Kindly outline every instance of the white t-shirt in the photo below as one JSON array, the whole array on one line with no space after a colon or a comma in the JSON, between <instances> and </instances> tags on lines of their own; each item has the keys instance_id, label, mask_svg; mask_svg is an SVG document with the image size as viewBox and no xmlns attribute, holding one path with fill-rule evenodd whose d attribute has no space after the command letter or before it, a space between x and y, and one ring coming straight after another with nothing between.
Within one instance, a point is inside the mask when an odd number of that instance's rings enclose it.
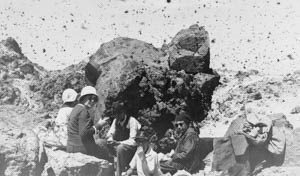
<instances>
[{"instance_id":1,"label":"white t-shirt","mask_svg":"<svg viewBox=\"0 0 300 176\"><path fill-rule=\"evenodd\" d=\"M138 153L140 152L139 147L137 150L134 156L129 165L130 165L130 167L137 170L137 172L138 176L147 176L151 175L156 176L161 176L163 175L160 169L159 161L158 159L158 155L150 146L149 148L145 155L145 159L143 161L140 157ZM142 164L146 164L146 165L148 168L149 173L145 173L145 169L142 168Z\"/></svg>"}]
</instances>

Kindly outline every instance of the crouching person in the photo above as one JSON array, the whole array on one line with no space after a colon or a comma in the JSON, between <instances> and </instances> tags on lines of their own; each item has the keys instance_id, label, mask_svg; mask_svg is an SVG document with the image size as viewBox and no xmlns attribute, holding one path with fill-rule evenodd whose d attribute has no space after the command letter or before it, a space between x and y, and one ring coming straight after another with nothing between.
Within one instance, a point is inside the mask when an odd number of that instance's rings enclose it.
<instances>
[{"instance_id":1,"label":"crouching person","mask_svg":"<svg viewBox=\"0 0 300 176\"><path fill-rule=\"evenodd\" d=\"M90 114L88 110L94 106L98 100L98 96L95 87L87 86L82 89L79 99L79 102L73 109L70 115L68 125L67 152L72 153L78 152L97 157L97 158L104 159L108 160L108 153L105 148L101 148L96 145L93 135L106 124L108 119L101 119L95 124L93 123L93 119Z\"/></svg>"},{"instance_id":2,"label":"crouching person","mask_svg":"<svg viewBox=\"0 0 300 176\"><path fill-rule=\"evenodd\" d=\"M201 162L199 158L198 159L199 147L199 140L198 133L191 127L190 126L191 119L189 115L183 112L181 113L175 117L175 126L176 130L179 134L179 140L177 141L177 145L175 149L174 153L169 160L160 162L161 167L161 171L164 173L171 173L172 175L178 171L179 170L185 170L189 172L189 173L193 173L197 172Z\"/></svg>"},{"instance_id":3,"label":"crouching person","mask_svg":"<svg viewBox=\"0 0 300 176\"><path fill-rule=\"evenodd\" d=\"M145 129L141 129L138 134L135 140L137 144L137 150L133 158L130 163L130 167L127 171L125 175L129 176L136 172L138 176L159 176L163 175L160 169L160 164L158 158L158 154L153 150L151 144L150 146L151 138L151 133Z\"/></svg>"}]
</instances>

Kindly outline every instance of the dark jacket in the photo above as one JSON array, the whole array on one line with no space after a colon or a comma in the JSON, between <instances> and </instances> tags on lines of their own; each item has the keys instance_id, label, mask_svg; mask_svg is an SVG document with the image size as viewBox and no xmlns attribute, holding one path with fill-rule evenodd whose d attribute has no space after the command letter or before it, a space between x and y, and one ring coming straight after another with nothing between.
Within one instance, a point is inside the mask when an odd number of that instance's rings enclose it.
<instances>
[{"instance_id":1,"label":"dark jacket","mask_svg":"<svg viewBox=\"0 0 300 176\"><path fill-rule=\"evenodd\" d=\"M177 163L183 166L188 172L193 173L194 173L197 168L198 166L199 168L200 162L201 162L198 154L200 151L199 152L200 146L200 141L199 143L200 138L199 138L197 133L193 128L189 128L185 133L179 140L176 147L175 151L172 157L172 161Z\"/></svg>"},{"instance_id":2,"label":"dark jacket","mask_svg":"<svg viewBox=\"0 0 300 176\"><path fill-rule=\"evenodd\" d=\"M90 115L87 109L84 105L80 104L77 104L72 111L70 115L70 119L68 125L68 136L67 145L69 146L73 146L79 148L84 148L86 152L84 153L87 154L92 155L98 157L100 150L98 146L96 144L93 136L95 132L93 125L94 125L93 120ZM100 157L103 158L103 156Z\"/></svg>"}]
</instances>

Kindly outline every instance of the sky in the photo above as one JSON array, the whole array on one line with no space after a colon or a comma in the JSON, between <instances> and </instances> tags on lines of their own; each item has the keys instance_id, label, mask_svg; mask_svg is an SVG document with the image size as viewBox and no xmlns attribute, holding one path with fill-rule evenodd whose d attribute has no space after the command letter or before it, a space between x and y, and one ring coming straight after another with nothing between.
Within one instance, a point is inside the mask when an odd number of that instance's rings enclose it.
<instances>
[{"instance_id":1,"label":"sky","mask_svg":"<svg viewBox=\"0 0 300 176\"><path fill-rule=\"evenodd\" d=\"M216 69L225 68L231 70L240 70L245 71L253 69L268 75L284 75L300 69L300 0L191 0L173 0L169 3L163 0L43 0L0 0L0 41L10 37L15 38L21 47L23 52L28 58L49 70L61 69L69 65L85 60L96 51L102 43L107 42L116 37L128 37L138 39L150 43L159 48L164 43L169 43L177 32L194 24L205 27L209 34L211 51L211 68Z\"/></svg>"}]
</instances>

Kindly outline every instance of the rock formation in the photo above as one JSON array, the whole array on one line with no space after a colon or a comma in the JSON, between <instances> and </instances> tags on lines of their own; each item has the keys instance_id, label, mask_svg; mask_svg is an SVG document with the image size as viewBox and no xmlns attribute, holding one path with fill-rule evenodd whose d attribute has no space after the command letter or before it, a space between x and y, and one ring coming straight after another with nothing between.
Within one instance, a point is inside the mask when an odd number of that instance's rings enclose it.
<instances>
[{"instance_id":1,"label":"rock formation","mask_svg":"<svg viewBox=\"0 0 300 176\"><path fill-rule=\"evenodd\" d=\"M146 42L128 38L117 38L107 43L102 44L96 53L91 56L88 63L84 62L56 71L48 71L28 60L22 53L21 49L12 37L0 42L0 142L0 175L95 175L108 167L108 162L80 154L70 154L59 150L59 142L52 130L41 126L49 127L50 122L44 119L55 117L55 113L62 102L60 97L64 89L72 88L79 92L84 85L94 85L101 99L92 111L96 119L102 116L114 116L111 107L113 102L118 101L125 102L130 115L134 116L144 125L155 131L159 140L165 135L168 129L173 127L171 122L176 114L182 110L187 111L195 121L200 122L202 126L200 135L216 136L217 131L226 130L230 121L244 112L245 105L249 103L256 104L262 114L275 114L270 110L279 109L274 105L292 101L300 87L300 73L288 75L282 79L277 79L260 75L258 71L253 70L249 72L234 72L218 70L221 75L221 84L218 88L220 76L209 67L209 37L203 27L194 25L186 29L182 30L174 37L172 41L161 48L157 48ZM283 111L284 115L273 115L272 118L280 117L278 123L291 138L287 138L286 159L283 167L290 168L298 165L298 155L294 155L294 151L300 151L299 147L299 128L291 130L291 126L286 119L297 121L299 105L291 104L287 110ZM272 168L263 170L263 173L271 173L281 169ZM217 123L222 123L222 128L212 131ZM211 173L207 175L215 175Z\"/></svg>"},{"instance_id":2,"label":"rock formation","mask_svg":"<svg viewBox=\"0 0 300 176\"><path fill-rule=\"evenodd\" d=\"M45 166L44 173L43 171L42 176L90 176L101 175L105 176L105 171L111 167L107 161L79 153L68 153L59 150L55 151L49 149L47 152L48 157L48 161Z\"/></svg>"},{"instance_id":3,"label":"rock formation","mask_svg":"<svg viewBox=\"0 0 300 176\"><path fill-rule=\"evenodd\" d=\"M20 115L15 112L18 108L13 106L11 107L1 107L0 112L0 142L0 161L1 165L0 170L0 175L4 175L35 176L41 175L42 171L47 160L47 157L45 153L44 147L37 136L33 131L28 128L23 127L23 125L27 126L26 125L28 121L24 119L20 119ZM27 117L32 118L27 120L33 120L32 114L29 113Z\"/></svg>"},{"instance_id":4,"label":"rock formation","mask_svg":"<svg viewBox=\"0 0 300 176\"><path fill-rule=\"evenodd\" d=\"M28 110L34 110L47 111L56 109L62 104L61 95L64 89L68 88L72 88L79 92L80 92L81 88L86 85L85 77L83 68L87 64L83 61L76 65L72 65L60 71L47 71L42 67L32 62L25 56L23 54L17 42L12 38L8 38L0 42L0 105L7 104L22 106Z\"/></svg>"},{"instance_id":5,"label":"rock formation","mask_svg":"<svg viewBox=\"0 0 300 176\"><path fill-rule=\"evenodd\" d=\"M191 25L188 29L184 29L178 32L167 47L165 45L165 52L168 53L169 57L170 68L178 71L183 70L187 73L197 73L201 72L206 73L213 73L209 66L210 62L210 45L208 33L204 28L197 25Z\"/></svg>"},{"instance_id":6,"label":"rock formation","mask_svg":"<svg viewBox=\"0 0 300 176\"><path fill-rule=\"evenodd\" d=\"M90 57L89 63L86 67L86 77L91 83L95 84L100 98L97 106L95 110L96 117L107 116L111 116L111 106L113 102L118 101L125 102L130 115L134 116L144 125L154 129L160 139L168 128L172 128L172 121L177 113L182 110L187 110L195 121L201 121L206 117L207 112L210 108L211 98L213 91L218 84L219 79L219 75L213 72L209 67L209 45L207 32L201 27L194 25L187 29L179 32L168 46L164 46L163 49L156 48L149 44L138 40L127 38L118 38L106 43L102 44L96 53ZM191 61L185 59L188 57ZM95 75L99 75L97 79Z\"/></svg>"}]
</instances>

